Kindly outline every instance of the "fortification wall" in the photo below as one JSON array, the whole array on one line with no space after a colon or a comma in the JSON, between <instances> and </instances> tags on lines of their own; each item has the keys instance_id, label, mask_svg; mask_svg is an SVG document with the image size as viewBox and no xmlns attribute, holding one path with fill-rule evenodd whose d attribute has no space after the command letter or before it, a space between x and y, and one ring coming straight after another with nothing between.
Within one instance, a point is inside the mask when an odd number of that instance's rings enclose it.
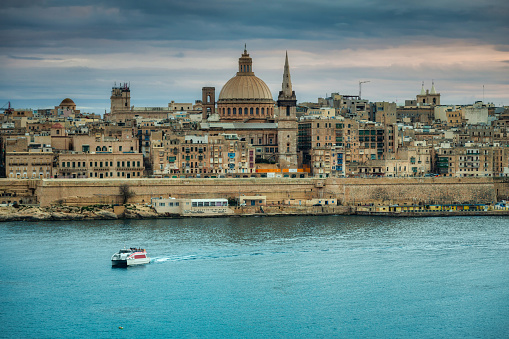
<instances>
[{"instance_id":1,"label":"fortification wall","mask_svg":"<svg viewBox=\"0 0 509 339\"><path fill-rule=\"evenodd\" d=\"M426 178L412 179L381 178L373 179L339 178L318 179L310 178L301 179L281 178L249 178L244 179L131 179L127 180L115 179L110 180L78 179L44 179L40 181L35 193L42 207L57 203L66 203L74 205L111 204L123 203L120 191L121 185L126 185L135 195L128 200L132 203L149 203L152 197L199 198L233 198L243 195L263 195L267 197L267 203L277 205L285 199L306 200L316 198L334 198L344 205L388 204L451 203L489 203L497 200L496 192L509 192L509 183L497 182L497 189L492 178Z\"/></svg>"},{"instance_id":2,"label":"fortification wall","mask_svg":"<svg viewBox=\"0 0 509 339\"><path fill-rule=\"evenodd\" d=\"M329 179L325 187L326 191L331 193L336 192L338 200L347 205L358 205L373 204L377 205L404 204L424 204L437 203L444 204L457 202L466 203L489 203L497 200L493 178L443 178L410 178L356 179Z\"/></svg>"}]
</instances>

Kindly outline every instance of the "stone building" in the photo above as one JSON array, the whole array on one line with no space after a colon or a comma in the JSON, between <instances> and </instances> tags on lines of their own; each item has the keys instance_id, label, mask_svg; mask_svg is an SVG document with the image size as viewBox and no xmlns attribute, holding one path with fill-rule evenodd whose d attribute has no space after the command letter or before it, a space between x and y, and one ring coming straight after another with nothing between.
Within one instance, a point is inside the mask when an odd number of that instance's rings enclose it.
<instances>
[{"instance_id":1,"label":"stone building","mask_svg":"<svg viewBox=\"0 0 509 339\"><path fill-rule=\"evenodd\" d=\"M298 165L297 146L297 132L296 99L295 93L292 88L288 58L286 54L283 76L282 88L279 94L276 108L269 87L259 78L254 75L251 58L245 49L238 63L238 71L235 77L231 78L222 88L217 102L217 120L211 119L200 124L200 130L210 136L225 134L236 134L240 140L245 140L255 148L255 159L257 163L276 163L282 169L297 169ZM210 96L213 92L211 87L203 87L203 96Z\"/></svg>"},{"instance_id":2,"label":"stone building","mask_svg":"<svg viewBox=\"0 0 509 339\"><path fill-rule=\"evenodd\" d=\"M92 178L105 179L120 178L124 179L135 178L139 178L143 177L144 166L143 163L143 155L139 153L111 153L107 152L101 153L62 153L58 154L58 161L55 170L55 176L62 178Z\"/></svg>"},{"instance_id":3,"label":"stone building","mask_svg":"<svg viewBox=\"0 0 509 339\"><path fill-rule=\"evenodd\" d=\"M507 153L503 148L497 147L481 146L471 143L461 147L438 148L436 157L438 173L445 176L462 177L480 177L503 176L505 172L509 172L509 164L507 164Z\"/></svg>"},{"instance_id":4,"label":"stone building","mask_svg":"<svg viewBox=\"0 0 509 339\"><path fill-rule=\"evenodd\" d=\"M204 178L213 177L231 177L240 174L252 174L256 173L255 166L255 150L246 140L240 140L236 134L208 135L175 135L169 134L163 135L159 132L160 140L154 140L151 153L153 172L153 176L170 177L200 177Z\"/></svg>"},{"instance_id":5,"label":"stone building","mask_svg":"<svg viewBox=\"0 0 509 339\"><path fill-rule=\"evenodd\" d=\"M425 90L424 87L424 83L423 81L420 94L416 96L417 105L422 106L433 106L440 105L440 93L437 93L433 81L432 84L431 90Z\"/></svg>"},{"instance_id":6,"label":"stone building","mask_svg":"<svg viewBox=\"0 0 509 339\"><path fill-rule=\"evenodd\" d=\"M54 155L50 148L46 148L42 149L36 149L26 152L6 152L6 177L14 179L34 179L51 178L53 174L53 167Z\"/></svg>"}]
</instances>

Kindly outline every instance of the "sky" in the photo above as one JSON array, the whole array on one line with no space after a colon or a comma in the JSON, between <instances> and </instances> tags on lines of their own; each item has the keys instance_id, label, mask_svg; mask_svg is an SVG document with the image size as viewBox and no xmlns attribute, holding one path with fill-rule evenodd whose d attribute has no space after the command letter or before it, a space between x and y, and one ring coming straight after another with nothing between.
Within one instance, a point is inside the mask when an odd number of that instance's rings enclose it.
<instances>
[{"instance_id":1,"label":"sky","mask_svg":"<svg viewBox=\"0 0 509 339\"><path fill-rule=\"evenodd\" d=\"M103 112L108 109L112 85L128 82L131 89L131 104L137 106L166 106L170 101L191 102L201 98L201 87L216 86L216 99L224 83L236 74L238 60L246 44L253 61L253 70L270 88L275 99L281 87L285 54L288 50L293 87L299 102L314 101L331 93L358 95L360 81L370 81L362 85L362 97L371 101L386 101L402 103L420 93L422 81L426 89L430 89L433 81L443 104L470 104L480 99L498 105L509 105L509 0L392 0L388 1L370 0L165 0L2 0L0 4L0 107L6 107L8 100L16 108L50 108L69 96L84 112Z\"/></svg>"}]
</instances>

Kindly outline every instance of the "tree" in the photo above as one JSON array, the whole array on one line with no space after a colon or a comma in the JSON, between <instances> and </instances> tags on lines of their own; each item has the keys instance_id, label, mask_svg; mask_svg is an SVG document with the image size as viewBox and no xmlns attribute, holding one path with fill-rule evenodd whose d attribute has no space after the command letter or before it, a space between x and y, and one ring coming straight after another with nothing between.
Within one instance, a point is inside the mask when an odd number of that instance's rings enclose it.
<instances>
[{"instance_id":1,"label":"tree","mask_svg":"<svg viewBox=\"0 0 509 339\"><path fill-rule=\"evenodd\" d=\"M122 200L122 204L126 204L129 199L135 195L135 194L130 188L127 184L121 184L119 188L120 195Z\"/></svg>"}]
</instances>

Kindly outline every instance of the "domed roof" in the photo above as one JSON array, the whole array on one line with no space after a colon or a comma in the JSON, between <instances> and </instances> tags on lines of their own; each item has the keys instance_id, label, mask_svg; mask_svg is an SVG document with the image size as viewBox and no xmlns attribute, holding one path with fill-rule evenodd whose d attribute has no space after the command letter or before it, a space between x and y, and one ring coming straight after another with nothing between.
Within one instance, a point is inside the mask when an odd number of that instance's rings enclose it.
<instances>
[{"instance_id":1,"label":"domed roof","mask_svg":"<svg viewBox=\"0 0 509 339\"><path fill-rule=\"evenodd\" d=\"M246 47L243 54L239 59L239 70L235 77L231 78L223 87L218 98L218 102L225 101L232 102L230 101L241 102L246 99L250 102L254 101L273 102L271 93L264 81L254 75L252 64L252 59L247 52Z\"/></svg>"},{"instance_id":2,"label":"domed roof","mask_svg":"<svg viewBox=\"0 0 509 339\"><path fill-rule=\"evenodd\" d=\"M60 106L64 106L75 105L75 103L70 98L66 98L61 102Z\"/></svg>"},{"instance_id":3,"label":"domed roof","mask_svg":"<svg viewBox=\"0 0 509 339\"><path fill-rule=\"evenodd\" d=\"M64 128L61 124L57 122L57 123L54 124L50 127L53 129L62 129Z\"/></svg>"},{"instance_id":4,"label":"domed roof","mask_svg":"<svg viewBox=\"0 0 509 339\"><path fill-rule=\"evenodd\" d=\"M241 100L245 99L252 100L273 100L270 90L263 80L253 75L237 75L230 79L223 87L219 95L218 100Z\"/></svg>"}]
</instances>

